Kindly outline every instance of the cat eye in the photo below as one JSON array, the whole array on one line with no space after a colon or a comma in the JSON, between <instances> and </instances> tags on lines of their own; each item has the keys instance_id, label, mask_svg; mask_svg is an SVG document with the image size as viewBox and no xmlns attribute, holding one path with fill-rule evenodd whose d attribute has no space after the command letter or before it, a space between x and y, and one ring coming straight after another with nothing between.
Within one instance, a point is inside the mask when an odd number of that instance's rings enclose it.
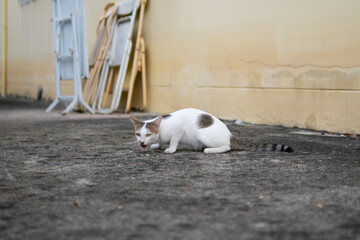
<instances>
[{"instance_id":1,"label":"cat eye","mask_svg":"<svg viewBox=\"0 0 360 240\"><path fill-rule=\"evenodd\" d=\"M136 133L136 136L140 136L140 133Z\"/></svg>"},{"instance_id":2,"label":"cat eye","mask_svg":"<svg viewBox=\"0 0 360 240\"><path fill-rule=\"evenodd\" d=\"M149 137L153 134L146 134L146 137Z\"/></svg>"}]
</instances>

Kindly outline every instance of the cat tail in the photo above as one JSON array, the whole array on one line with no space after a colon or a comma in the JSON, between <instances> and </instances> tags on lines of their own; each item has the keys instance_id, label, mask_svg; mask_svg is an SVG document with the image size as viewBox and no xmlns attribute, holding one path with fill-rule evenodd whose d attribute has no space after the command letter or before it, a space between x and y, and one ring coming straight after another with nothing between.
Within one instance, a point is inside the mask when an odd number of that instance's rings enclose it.
<instances>
[{"instance_id":1,"label":"cat tail","mask_svg":"<svg viewBox=\"0 0 360 240\"><path fill-rule=\"evenodd\" d=\"M231 146L232 149L236 149L242 151L275 151L290 152L294 152L294 150L292 147L282 144L262 144L246 142L238 140L236 137L232 136L231 136L230 140Z\"/></svg>"}]
</instances>

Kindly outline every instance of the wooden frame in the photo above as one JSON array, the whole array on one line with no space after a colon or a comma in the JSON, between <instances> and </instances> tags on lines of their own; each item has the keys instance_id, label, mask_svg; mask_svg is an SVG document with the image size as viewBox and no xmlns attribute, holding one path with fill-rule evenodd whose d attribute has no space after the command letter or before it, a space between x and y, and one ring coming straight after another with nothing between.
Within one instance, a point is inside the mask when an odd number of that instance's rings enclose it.
<instances>
[{"instance_id":1,"label":"wooden frame","mask_svg":"<svg viewBox=\"0 0 360 240\"><path fill-rule=\"evenodd\" d=\"M145 42L142 36L143 20L144 16L145 6L147 2L147 0L142 0L141 3L139 22L138 32L137 35L135 51L134 58L131 75L130 80L129 90L127 100L125 111L125 113L129 113L130 111L132 98L134 87L136 77L138 72L142 71L143 96L143 108L146 108L147 104L147 97L146 74L146 68L145 61L146 63L145 54Z\"/></svg>"}]
</instances>

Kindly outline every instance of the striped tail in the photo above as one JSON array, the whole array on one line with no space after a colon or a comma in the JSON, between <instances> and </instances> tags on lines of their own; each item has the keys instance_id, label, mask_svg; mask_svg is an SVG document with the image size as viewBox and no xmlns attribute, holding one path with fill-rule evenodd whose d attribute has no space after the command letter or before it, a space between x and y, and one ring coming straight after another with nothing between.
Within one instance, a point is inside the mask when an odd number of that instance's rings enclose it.
<instances>
[{"instance_id":1,"label":"striped tail","mask_svg":"<svg viewBox=\"0 0 360 240\"><path fill-rule=\"evenodd\" d=\"M230 143L231 143L231 147L232 149L236 149L242 151L275 151L290 152L294 152L294 149L291 147L286 145L280 144L260 144L247 142L241 141L236 138L233 136L231 136Z\"/></svg>"}]
</instances>

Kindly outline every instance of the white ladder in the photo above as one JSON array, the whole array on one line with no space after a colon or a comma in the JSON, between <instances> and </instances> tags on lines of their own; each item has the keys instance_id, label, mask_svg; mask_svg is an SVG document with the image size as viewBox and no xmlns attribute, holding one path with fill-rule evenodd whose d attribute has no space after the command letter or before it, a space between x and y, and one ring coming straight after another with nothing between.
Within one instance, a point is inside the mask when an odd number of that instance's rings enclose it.
<instances>
[{"instance_id":1,"label":"white ladder","mask_svg":"<svg viewBox=\"0 0 360 240\"><path fill-rule=\"evenodd\" d=\"M80 103L93 114L96 112L85 102L82 96L82 91L81 78L88 78L89 74L88 66L87 45L85 27L84 0L53 0L53 20L52 18L55 61L56 91L56 98L46 110L46 113L50 112L59 102L70 103L61 114L65 114L72 110L76 104ZM61 80L74 80L74 95L61 95Z\"/></svg>"}]
</instances>

